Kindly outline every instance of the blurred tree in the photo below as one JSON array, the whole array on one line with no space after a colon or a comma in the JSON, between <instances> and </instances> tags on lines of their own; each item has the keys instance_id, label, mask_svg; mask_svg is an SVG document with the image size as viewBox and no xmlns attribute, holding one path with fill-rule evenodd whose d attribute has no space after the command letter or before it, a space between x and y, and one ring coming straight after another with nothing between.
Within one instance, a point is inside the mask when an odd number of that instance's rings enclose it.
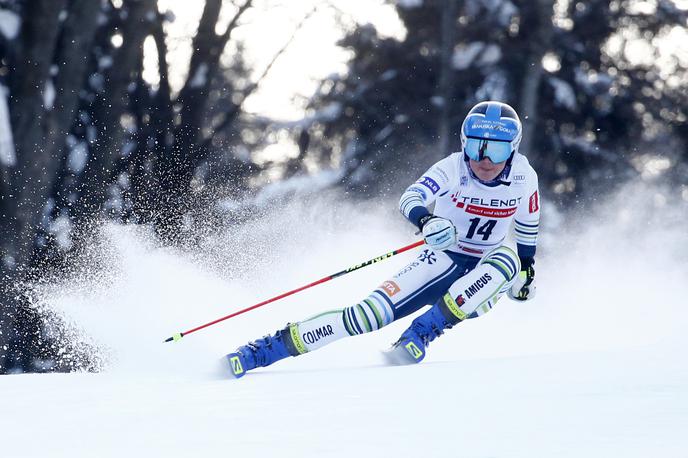
<instances>
[{"instance_id":1,"label":"blurred tree","mask_svg":"<svg viewBox=\"0 0 688 458\"><path fill-rule=\"evenodd\" d=\"M509 0L399 0L396 7L406 29L404 40L382 39L371 25L358 27L339 43L354 53L347 72L324 81L310 103L311 112L298 129L306 128L310 137L308 158L325 166L339 168L347 185L360 190L376 182L381 190L403 186L405 174L412 164L429 164L443 156L447 148L460 149L458 138L461 120L470 107L480 100L499 99L514 105L524 121L524 137L521 149L540 172L542 188L564 205L575 202L583 190L596 191L637 175L637 156L656 150L670 136L680 151L685 151L686 87L686 62L672 57L673 74L668 80L659 58L664 38L674 28L686 29L688 11L667 0L652 2L617 1L559 2L540 0L533 2ZM646 44L654 59L641 58L630 49L637 43ZM413 165L409 178L418 173L418 166ZM456 29L449 34L448 22Z\"/></svg>"},{"instance_id":2,"label":"blurred tree","mask_svg":"<svg viewBox=\"0 0 688 458\"><path fill-rule=\"evenodd\" d=\"M3 175L8 180L3 191L3 216L0 222L0 237L2 245L2 256L0 284L0 297L2 305L0 320L0 372L15 362L6 362L5 357L18 343L21 337L21 331L28 331L33 337L33 330L18 329L14 324L17 313L17 296L13 288L22 278L32 259L34 245L33 241L42 212L56 179L62 150L45 141L56 137L47 133L50 128L59 129L63 124L52 109L57 98L54 87L52 69L61 27L60 13L68 4L67 0L39 0L25 3L12 2L13 14L21 14L22 19L19 33L5 37L8 41L3 64L9 69L7 73L9 108L10 132L5 132L6 141L13 142L16 160L2 161ZM73 93L60 91L60 101L67 110L73 102ZM75 29L66 29L67 34Z\"/></svg>"},{"instance_id":3,"label":"blurred tree","mask_svg":"<svg viewBox=\"0 0 688 458\"><path fill-rule=\"evenodd\" d=\"M253 0L230 1L206 0L193 42L188 77L176 96L170 88L165 25L174 16L158 10L157 0L1 0L0 7L0 171L2 175L0 234L0 374L9 370L65 370L92 362L56 358L61 345L51 345L42 328L42 321L19 286L49 268L61 268L69 252L75 250L102 216L152 224L170 242L189 221L183 217L193 206L190 202L203 198L207 183L228 181L230 187L239 188L260 168L243 151L252 144L245 136L260 129L243 116L242 104L265 75L253 81L242 58L243 46L231 38L245 12L252 8ZM157 53L159 85L153 87L143 79L145 40L151 36ZM265 137L256 132L254 142L263 141Z\"/></svg>"},{"instance_id":4,"label":"blurred tree","mask_svg":"<svg viewBox=\"0 0 688 458\"><path fill-rule=\"evenodd\" d=\"M347 73L326 78L310 101L307 116L299 122L277 124L271 120L245 116L242 106L271 68L254 78L242 57L244 47L232 37L254 0L206 0L193 42L188 76L176 95L170 83L165 25L174 18L159 10L155 0L0 0L0 333L0 373L10 370L71 369L77 360L91 368L96 362L81 358L71 361L55 359L61 345L52 345L42 330L41 319L17 286L47 268L60 269L97 220L103 217L152 224L167 241L178 242L189 236L185 228L194 224L194 210L229 183L237 195L263 167L253 162L251 153L279 129L292 130L299 155L283 164L286 178L314 169L335 168L334 177L361 196L397 191L417 175L419 164L430 164L459 146L459 125L470 106L484 99L501 99L515 106L524 120L525 134L522 149L540 173L542 189L565 205L575 203L583 190L605 189L639 173L659 152L681 166L672 168L672 178L685 181L688 158L687 100L688 64L675 55L663 56L663 40L674 29L686 30L688 12L669 0L637 1L396 0L396 10L406 30L404 39L382 38L370 24L355 28L339 43L353 53ZM143 78L145 40L155 44L158 82L154 87ZM84 355L89 349L69 348L69 355Z\"/></svg>"}]
</instances>

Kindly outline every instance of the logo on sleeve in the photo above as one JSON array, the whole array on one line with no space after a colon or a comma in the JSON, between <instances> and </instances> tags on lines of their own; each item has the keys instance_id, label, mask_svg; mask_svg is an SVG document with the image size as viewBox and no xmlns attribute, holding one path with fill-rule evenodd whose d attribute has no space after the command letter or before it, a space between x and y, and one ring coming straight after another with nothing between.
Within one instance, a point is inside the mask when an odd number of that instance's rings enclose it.
<instances>
[{"instance_id":1,"label":"logo on sleeve","mask_svg":"<svg viewBox=\"0 0 688 458\"><path fill-rule=\"evenodd\" d=\"M386 281L381 285L381 289L382 289L386 292L388 296L392 297L400 291L400 286L399 288L398 284L393 281Z\"/></svg>"},{"instance_id":2,"label":"logo on sleeve","mask_svg":"<svg viewBox=\"0 0 688 458\"><path fill-rule=\"evenodd\" d=\"M530 213L534 213L538 211L540 207L539 206L539 199L538 192L537 190L530 196L529 201L529 211Z\"/></svg>"},{"instance_id":3,"label":"logo on sleeve","mask_svg":"<svg viewBox=\"0 0 688 458\"><path fill-rule=\"evenodd\" d=\"M416 193L420 194L423 199L423 200L427 200L427 196L426 192L423 188L414 185L414 186L409 187L407 191L418 192Z\"/></svg>"},{"instance_id":4,"label":"logo on sleeve","mask_svg":"<svg viewBox=\"0 0 688 458\"><path fill-rule=\"evenodd\" d=\"M432 191L433 194L436 194L439 190L440 186L432 178L425 176L418 181Z\"/></svg>"},{"instance_id":5,"label":"logo on sleeve","mask_svg":"<svg viewBox=\"0 0 688 458\"><path fill-rule=\"evenodd\" d=\"M433 172L439 174L445 181L449 181L449 178L445 171L441 168L436 166L435 165L432 169Z\"/></svg>"}]
</instances>

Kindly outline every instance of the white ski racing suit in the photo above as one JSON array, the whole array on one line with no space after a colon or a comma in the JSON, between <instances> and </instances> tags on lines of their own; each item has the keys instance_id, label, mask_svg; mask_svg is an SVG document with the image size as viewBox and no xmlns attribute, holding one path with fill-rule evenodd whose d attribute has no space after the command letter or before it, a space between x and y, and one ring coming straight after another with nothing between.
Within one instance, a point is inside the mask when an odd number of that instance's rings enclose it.
<instances>
[{"instance_id":1,"label":"white ski racing suit","mask_svg":"<svg viewBox=\"0 0 688 458\"><path fill-rule=\"evenodd\" d=\"M462 153L454 153L435 164L404 192L400 200L400 211L413 223L418 225L421 218L429 214L428 206L435 204L432 214L450 220L457 229L457 244L445 251L435 252L426 246L416 259L383 283L362 301L352 306L327 312L290 326L290 333L300 354L310 351L344 337L374 331L427 305L444 303L459 320L477 317L490 310L497 301L512 285L523 263L532 264L536 249L540 211L537 174L522 154L515 153L498 179L486 185L475 177ZM512 222L518 254L504 244Z\"/></svg>"}]
</instances>

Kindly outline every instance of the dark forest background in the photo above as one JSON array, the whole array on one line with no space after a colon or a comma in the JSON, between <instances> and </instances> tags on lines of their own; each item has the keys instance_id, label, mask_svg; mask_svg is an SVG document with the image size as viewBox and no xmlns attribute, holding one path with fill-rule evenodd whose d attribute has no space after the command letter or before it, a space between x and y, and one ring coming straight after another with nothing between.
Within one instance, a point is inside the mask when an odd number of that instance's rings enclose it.
<instances>
[{"instance_id":1,"label":"dark forest background","mask_svg":"<svg viewBox=\"0 0 688 458\"><path fill-rule=\"evenodd\" d=\"M310 99L304 118L293 123L247 114L243 103L269 76L269 68L257 77L243 57L248 43L237 42L233 33L254 5L253 0L206 0L193 42L189 76L178 94L170 86L165 24L175 16L159 9L156 0L0 0L0 372L91 369L87 354L63 341L58 327L46 332L22 285L49 272L60 272L103 219L153 226L164 243L193 249L193 227L209 220L238 222L261 207L256 197L264 187L296 179L317 182L319 187L343 188L355 199L398 194L423 168L457 148L460 123L472 104L494 98L515 106L525 124L522 149L538 172L543 197L564 211L630 180L661 180L675 186L678 199L688 199L688 63L668 34L688 26L688 9L674 1L423 0L392 1L406 30L405 39L382 38L371 24L361 24L349 30L339 45L352 52L347 72L324 79ZM285 138L298 147L298 156L268 163L257 160L257 153L277 138ZM152 36L157 50L159 84L152 88L143 78L143 43ZM283 185L270 198L286 197L296 188ZM222 200L239 203L231 208L216 203ZM55 357L64 351L76 353L73 358ZM221 22L221 12L232 17Z\"/></svg>"}]
</instances>

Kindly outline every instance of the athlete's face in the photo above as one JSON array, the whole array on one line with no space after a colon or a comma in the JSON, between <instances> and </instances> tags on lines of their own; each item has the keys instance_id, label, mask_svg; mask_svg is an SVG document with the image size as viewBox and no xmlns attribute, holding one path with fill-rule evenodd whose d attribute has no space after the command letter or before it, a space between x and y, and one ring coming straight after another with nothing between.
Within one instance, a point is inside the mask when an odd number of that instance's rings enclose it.
<instances>
[{"instance_id":1,"label":"athlete's face","mask_svg":"<svg viewBox=\"0 0 688 458\"><path fill-rule=\"evenodd\" d=\"M475 175L482 181L491 181L501 174L506 165L506 161L494 164L489 158L485 157L480 161L469 159L470 166Z\"/></svg>"}]
</instances>

